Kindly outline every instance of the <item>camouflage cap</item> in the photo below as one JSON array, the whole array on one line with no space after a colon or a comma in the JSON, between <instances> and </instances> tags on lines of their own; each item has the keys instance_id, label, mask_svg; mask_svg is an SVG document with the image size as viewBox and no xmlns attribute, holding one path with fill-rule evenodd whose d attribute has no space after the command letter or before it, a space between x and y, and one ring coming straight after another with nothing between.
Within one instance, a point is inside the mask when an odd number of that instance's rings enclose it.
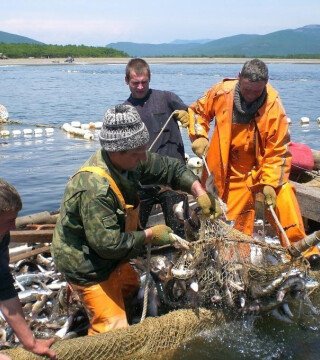
<instances>
[{"instance_id":1,"label":"camouflage cap","mask_svg":"<svg viewBox=\"0 0 320 360\"><path fill-rule=\"evenodd\" d=\"M134 149L147 144L149 141L149 134L145 125L142 121L138 112L132 105L118 105L107 110L104 116L104 121L99 136L101 147L107 151L113 152L124 151Z\"/></svg>"}]
</instances>

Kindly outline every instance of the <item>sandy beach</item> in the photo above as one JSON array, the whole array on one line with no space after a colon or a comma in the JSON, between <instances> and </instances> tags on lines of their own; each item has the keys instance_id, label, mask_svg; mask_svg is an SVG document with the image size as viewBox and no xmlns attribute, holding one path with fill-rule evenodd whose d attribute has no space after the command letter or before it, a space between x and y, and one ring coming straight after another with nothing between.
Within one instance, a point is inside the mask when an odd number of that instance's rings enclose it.
<instances>
[{"instance_id":1,"label":"sandy beach","mask_svg":"<svg viewBox=\"0 0 320 360\"><path fill-rule=\"evenodd\" d=\"M35 66L36 65L63 65L86 64L126 64L130 58L75 58L74 62L72 63L65 62L65 58L52 58L46 59L29 58L25 59L0 59L0 66L27 65ZM144 58L151 64L161 63L166 64L206 64L214 63L227 64L242 64L249 58L210 58L206 57L200 58L179 58L167 57L153 58ZM320 59L278 59L262 58L267 64L274 63L285 63L308 64L320 64Z\"/></svg>"}]
</instances>

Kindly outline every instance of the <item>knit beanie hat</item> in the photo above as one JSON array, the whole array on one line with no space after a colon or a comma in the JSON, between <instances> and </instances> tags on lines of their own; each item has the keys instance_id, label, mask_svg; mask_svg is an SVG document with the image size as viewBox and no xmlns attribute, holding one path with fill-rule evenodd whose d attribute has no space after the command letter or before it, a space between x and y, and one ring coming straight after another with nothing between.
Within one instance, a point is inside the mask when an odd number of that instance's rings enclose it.
<instances>
[{"instance_id":1,"label":"knit beanie hat","mask_svg":"<svg viewBox=\"0 0 320 360\"><path fill-rule=\"evenodd\" d=\"M142 121L138 112L132 105L118 105L107 110L104 116L104 121L99 136L101 147L107 151L114 152L130 150L146 145L149 141L149 134L145 125Z\"/></svg>"}]
</instances>

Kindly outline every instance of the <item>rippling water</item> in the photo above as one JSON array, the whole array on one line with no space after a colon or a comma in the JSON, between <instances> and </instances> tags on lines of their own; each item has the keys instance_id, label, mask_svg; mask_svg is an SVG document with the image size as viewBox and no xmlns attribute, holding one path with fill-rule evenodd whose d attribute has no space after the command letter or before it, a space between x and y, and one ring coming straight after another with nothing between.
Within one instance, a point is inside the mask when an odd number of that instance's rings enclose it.
<instances>
[{"instance_id":1,"label":"rippling water","mask_svg":"<svg viewBox=\"0 0 320 360\"><path fill-rule=\"evenodd\" d=\"M57 209L68 177L99 147L98 143L68 137L59 128L63 123L78 120L84 123L101 120L105 110L109 107L125 100L128 95L128 88L124 81L125 65L118 64L102 65L82 65L24 66L0 66L1 85L0 90L0 102L6 106L10 114L10 118L23 122L21 126L14 125L2 126L1 129L32 128L37 123L58 127L52 137L25 137L0 139L0 156L1 176L14 184L22 195L24 206L21 214ZM288 115L292 120L291 131L293 140L304 142L317 150L319 128L315 120L320 114L319 101L320 65L269 64L271 82L279 91ZM241 66L237 64L154 64L152 68L152 77L151 84L154 88L171 90L178 94L187 104L192 102L214 83L225 77L235 77ZM310 123L309 127L301 127L299 119L303 116L309 116ZM184 133L185 144L187 153L192 154L189 141Z\"/></svg>"},{"instance_id":2,"label":"rippling water","mask_svg":"<svg viewBox=\"0 0 320 360\"><path fill-rule=\"evenodd\" d=\"M63 123L78 120L84 123L101 120L105 110L109 107L125 100L128 95L128 89L124 81L125 65L99 65L74 64L70 65L35 66L0 66L1 85L0 90L0 103L7 107L11 119L20 121L22 125L1 125L0 129L16 129L33 128L36 123L46 124L50 127L55 127L55 133L50 136L9 138L0 140L0 175L16 186L22 197L24 205L21 215L47 210L57 210L63 193L66 181L99 146L98 141L89 141L70 137L59 128ZM319 343L320 335L318 328L307 330L269 320L253 324L235 321L227 326L220 325L217 329L204 334L194 341L178 351L174 356L175 359L314 359L319 358L320 347ZM270 63L269 67L270 81L279 91L288 115L292 120L291 135L293 140L303 142L318 150L319 127L316 120L320 115L319 99L320 79L320 65L274 64ZM241 66L236 64L154 64L152 68L151 87L172 91L178 94L187 104L192 102L214 83L225 77L236 77ZM310 117L310 125L301 127L300 120L302 116ZM191 154L190 143L183 132L187 153Z\"/></svg>"}]
</instances>

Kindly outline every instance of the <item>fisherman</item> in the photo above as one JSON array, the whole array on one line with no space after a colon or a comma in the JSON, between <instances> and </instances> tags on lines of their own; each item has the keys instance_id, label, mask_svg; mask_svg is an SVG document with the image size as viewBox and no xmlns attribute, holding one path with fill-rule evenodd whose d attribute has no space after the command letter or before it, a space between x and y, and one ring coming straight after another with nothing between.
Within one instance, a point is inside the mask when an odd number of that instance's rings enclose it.
<instances>
[{"instance_id":1,"label":"fisherman","mask_svg":"<svg viewBox=\"0 0 320 360\"><path fill-rule=\"evenodd\" d=\"M129 87L131 94L124 104L131 105L135 107L146 126L149 132L150 139L149 146L154 143L150 151L178 159L181 163L185 163L185 153L181 133L177 121L179 115L175 113L166 125L168 119L175 110L187 110L187 105L173 92L157 90L149 88L151 77L150 67L145 60L138 58L133 58L128 63L126 67L125 82ZM164 215L166 225L172 228L177 235L184 237L184 228L180 221L177 220L173 212L173 206L182 201L187 201L186 195L158 186L149 186L143 187L139 193L140 199L140 224L142 228L146 227L153 205L160 204ZM188 112L185 112L186 117Z\"/></svg>"},{"instance_id":2,"label":"fisherman","mask_svg":"<svg viewBox=\"0 0 320 360\"><path fill-rule=\"evenodd\" d=\"M27 350L35 354L49 356L50 359L56 359L56 353L49 348L53 343L55 339L49 339L43 340L35 338L26 322L21 305L14 286L14 281L9 269L9 252L8 248L10 240L10 230L15 229L15 221L18 213L22 207L21 199L18 193L14 187L3 179L0 179L0 310L4 317L15 333L23 347ZM0 359L8 359L0 354Z\"/></svg>"},{"instance_id":3,"label":"fisherman","mask_svg":"<svg viewBox=\"0 0 320 360\"><path fill-rule=\"evenodd\" d=\"M106 111L102 128L99 136L102 149L98 150L68 182L53 237L52 250L57 269L63 273L73 289L78 292L88 312L90 319L89 335L105 332L109 330L129 326L125 309L125 301L136 294L139 286L138 275L128 261L142 253L146 244L165 245L173 243L172 229L164 224L156 225L141 231L137 231L139 201L138 196L139 183L169 185L174 189L188 192L194 195L204 215L213 218L220 215L221 211L213 196L204 190L197 177L178 160L146 151L149 140L149 134L136 109L129 105L119 105Z\"/></svg>"},{"instance_id":4,"label":"fisherman","mask_svg":"<svg viewBox=\"0 0 320 360\"><path fill-rule=\"evenodd\" d=\"M260 192L264 194L266 207L273 207L290 242L295 242L305 237L305 231L294 188L288 181L291 165L291 155L288 149L290 141L287 118L277 91L268 82L268 69L265 63L257 58L245 63L237 79L225 79L211 88L199 99L188 108L189 118L182 117L183 126L188 127L189 135L192 142L192 149L198 157L206 156L209 170L213 175L218 194L227 205L227 219L235 221L235 228L250 236L253 231L255 212L254 204L256 195ZM320 267L320 257L318 248L313 247L305 255L314 269ZM274 225L283 246L286 246L284 236L280 233L270 212L266 211L267 217L270 223ZM209 135L210 123L215 118L215 125L212 137L209 143ZM209 174L204 170L202 177L203 184Z\"/></svg>"}]
</instances>

